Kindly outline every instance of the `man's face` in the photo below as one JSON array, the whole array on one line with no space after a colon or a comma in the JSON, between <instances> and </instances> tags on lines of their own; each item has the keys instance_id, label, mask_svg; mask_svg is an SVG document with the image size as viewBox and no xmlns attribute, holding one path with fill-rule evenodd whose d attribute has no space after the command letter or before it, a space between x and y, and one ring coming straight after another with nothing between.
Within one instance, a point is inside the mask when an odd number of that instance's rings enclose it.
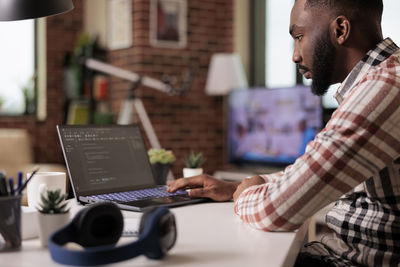
<instances>
[{"instance_id":1,"label":"man's face","mask_svg":"<svg viewBox=\"0 0 400 267\"><path fill-rule=\"evenodd\" d=\"M304 10L306 0L297 0L292 10L290 21L290 33L295 41L295 46L293 54L293 60L297 65L300 73L307 79L313 78L311 88L313 93L317 95L321 95L325 94L332 83L332 76L334 69L335 49L329 38L329 17L325 13L327 12L316 12L309 8Z\"/></svg>"}]
</instances>

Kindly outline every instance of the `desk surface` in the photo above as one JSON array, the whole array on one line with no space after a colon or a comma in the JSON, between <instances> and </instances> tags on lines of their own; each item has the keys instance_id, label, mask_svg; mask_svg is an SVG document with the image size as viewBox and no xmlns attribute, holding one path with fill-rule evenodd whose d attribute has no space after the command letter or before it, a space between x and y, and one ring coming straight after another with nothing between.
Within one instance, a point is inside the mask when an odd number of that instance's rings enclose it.
<instances>
[{"instance_id":1,"label":"desk surface","mask_svg":"<svg viewBox=\"0 0 400 267\"><path fill-rule=\"evenodd\" d=\"M178 234L177 242L163 261L150 260L142 256L118 263L108 266L275 266L292 266L306 233L307 228L305 224L297 232L279 233L264 232L253 229L241 221L233 212L233 202L227 203L206 203L174 208L170 210L176 215ZM20 267L29 266L63 266L52 261L48 250L41 247L38 239L23 241L22 250L15 252L0 253L0 266L16 266ZM140 213L123 211L124 217L141 217ZM125 236L121 242L126 242Z\"/></svg>"}]
</instances>

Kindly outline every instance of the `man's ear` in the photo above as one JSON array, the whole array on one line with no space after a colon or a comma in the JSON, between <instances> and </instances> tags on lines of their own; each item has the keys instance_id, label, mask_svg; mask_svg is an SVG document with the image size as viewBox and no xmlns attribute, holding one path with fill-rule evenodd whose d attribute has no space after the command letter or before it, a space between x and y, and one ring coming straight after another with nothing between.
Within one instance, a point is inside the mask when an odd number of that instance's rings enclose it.
<instances>
[{"instance_id":1,"label":"man's ear","mask_svg":"<svg viewBox=\"0 0 400 267\"><path fill-rule=\"evenodd\" d=\"M332 35L334 42L338 45L343 45L349 37L351 29L351 24L349 20L344 16L338 16L331 22L330 26Z\"/></svg>"}]
</instances>

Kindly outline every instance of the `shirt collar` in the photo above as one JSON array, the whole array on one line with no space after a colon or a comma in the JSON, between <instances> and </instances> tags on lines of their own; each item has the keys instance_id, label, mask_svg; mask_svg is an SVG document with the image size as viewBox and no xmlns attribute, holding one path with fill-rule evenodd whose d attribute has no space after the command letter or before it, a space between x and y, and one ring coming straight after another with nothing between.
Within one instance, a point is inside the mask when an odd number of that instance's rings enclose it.
<instances>
[{"instance_id":1,"label":"shirt collar","mask_svg":"<svg viewBox=\"0 0 400 267\"><path fill-rule=\"evenodd\" d=\"M387 38L382 41L373 49L367 52L363 59L359 61L339 87L335 96L335 97L339 104L343 101L347 93L351 91L350 89L355 87L369 70L371 68L378 65L384 61L398 49L397 45L389 38Z\"/></svg>"}]
</instances>

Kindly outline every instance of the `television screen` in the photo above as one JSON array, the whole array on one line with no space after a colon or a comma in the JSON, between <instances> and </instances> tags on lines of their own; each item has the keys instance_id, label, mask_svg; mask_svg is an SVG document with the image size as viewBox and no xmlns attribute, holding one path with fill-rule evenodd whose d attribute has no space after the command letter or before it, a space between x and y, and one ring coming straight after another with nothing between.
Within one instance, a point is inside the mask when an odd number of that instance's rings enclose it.
<instances>
[{"instance_id":1,"label":"television screen","mask_svg":"<svg viewBox=\"0 0 400 267\"><path fill-rule=\"evenodd\" d=\"M228 125L228 158L230 163L266 163L276 165L285 165L293 163L296 159L304 153L307 143L313 139L322 126L322 115L321 98L312 94L309 87L301 86L296 87L271 89L263 88L256 88L244 90L237 90L230 93L228 103L229 112Z\"/></svg>"}]
</instances>

